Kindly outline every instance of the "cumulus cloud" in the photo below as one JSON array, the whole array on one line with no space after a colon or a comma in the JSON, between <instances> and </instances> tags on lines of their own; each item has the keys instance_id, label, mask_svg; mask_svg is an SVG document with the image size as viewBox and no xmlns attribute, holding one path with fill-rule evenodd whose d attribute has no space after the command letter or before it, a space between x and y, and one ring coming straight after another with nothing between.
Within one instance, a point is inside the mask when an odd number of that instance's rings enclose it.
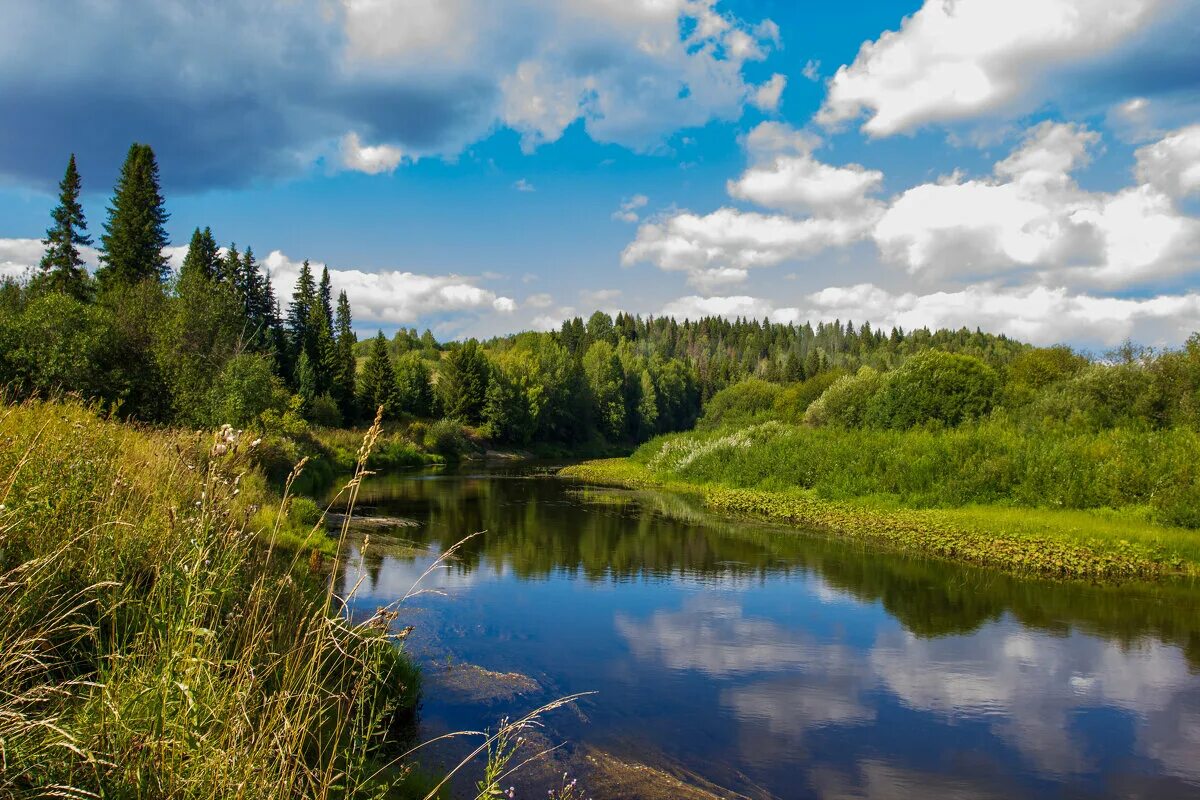
<instances>
[{"instance_id":1,"label":"cumulus cloud","mask_svg":"<svg viewBox=\"0 0 1200 800\"><path fill-rule=\"evenodd\" d=\"M629 198L622 200L617 210L612 215L612 219L625 222L632 223L639 221L639 211L647 205L649 201L647 196L643 194L637 194Z\"/></svg>"},{"instance_id":2,"label":"cumulus cloud","mask_svg":"<svg viewBox=\"0 0 1200 800\"><path fill-rule=\"evenodd\" d=\"M752 165L726 186L729 195L778 212L770 214L725 207L704 215L682 210L643 223L621 257L626 265L645 260L664 270L686 272L690 284L708 294L744 280L751 269L809 258L821 251L873 240L883 260L919 279L925 287L958 287L971 280L1004 280L1015 286L1036 278L1045 286L1112 289L1149 288L1195 270L1200 263L1200 221L1180 207L1180 198L1196 191L1200 177L1200 125L1181 129L1136 151L1136 182L1115 191L1088 191L1073 176L1100 146L1100 136L1082 125L1046 121L1031 128L1011 154L996 163L990 176L968 178L957 172L936 181L915 185L885 200L877 197L884 173L855 164L829 165L814 157L820 139L776 122L759 125L742 141Z\"/></svg>"},{"instance_id":3,"label":"cumulus cloud","mask_svg":"<svg viewBox=\"0 0 1200 800\"><path fill-rule=\"evenodd\" d=\"M749 269L774 266L786 260L800 258L830 247L847 244L863 236L864 220L857 218L817 218L797 219L783 215L772 215L722 208L705 215L681 212L641 225L634 240L622 252L622 264L629 265L644 261L652 263L665 270L685 272L691 284L702 288L721 283L735 283L744 280Z\"/></svg>"},{"instance_id":4,"label":"cumulus cloud","mask_svg":"<svg viewBox=\"0 0 1200 800\"><path fill-rule=\"evenodd\" d=\"M358 134L351 131L343 137L340 144L341 165L346 169L371 174L388 173L394 171L404 158L403 152L400 148L386 144L370 146L362 143Z\"/></svg>"},{"instance_id":5,"label":"cumulus cloud","mask_svg":"<svg viewBox=\"0 0 1200 800\"><path fill-rule=\"evenodd\" d=\"M744 63L762 58L778 41L777 26L738 19L711 0L576 0L567 4L550 0L416 0L402 4L365 0L237 0L180 5L138 0L117 4L67 0L63 3L33 5L7 17L0 70L0 173L44 185L60 173L65 153L77 150L83 170L114 169L132 139L154 144L168 186L190 188L235 184L297 171L325 156L341 168L380 173L396 168L404 159L455 154L502 124L518 130L527 149L558 139L568 126L579 121L595 140L650 151L679 129L737 117L760 91L743 78ZM47 63L44 42L70 40L71 47ZM75 133L84 127L90 132L82 143Z\"/></svg>"},{"instance_id":6,"label":"cumulus cloud","mask_svg":"<svg viewBox=\"0 0 1200 800\"><path fill-rule=\"evenodd\" d=\"M411 323L422 317L451 312L488 312L511 313L518 307L514 300L478 286L472 278L458 275L429 275L397 270L381 270L377 272L330 268L331 282L336 291L345 291L353 307L356 321L388 324ZM270 275L276 294L285 305L292 292L299 273L300 262L275 249L259 265ZM318 271L325 265L312 263L312 268Z\"/></svg>"},{"instance_id":7,"label":"cumulus cloud","mask_svg":"<svg viewBox=\"0 0 1200 800\"><path fill-rule=\"evenodd\" d=\"M806 257L828 248L846 245L864 237L879 214L879 204L867 196L879 189L883 174L854 164L838 167L819 162L811 152L821 144L818 138L780 123L769 122L758 125L743 140L743 146L754 165L738 179L726 185L731 196L783 211L810 214L806 218L725 208L703 215L684 210L641 224L634 241L623 250L622 261L625 265L646 261L666 270L686 272L690 284L704 291L745 280L749 269L774 266L788 260Z\"/></svg>"},{"instance_id":8,"label":"cumulus cloud","mask_svg":"<svg viewBox=\"0 0 1200 800\"><path fill-rule=\"evenodd\" d=\"M786 87L787 80L785 75L776 73L767 81L756 88L753 95L753 104L762 111L775 111L779 108L783 92Z\"/></svg>"},{"instance_id":9,"label":"cumulus cloud","mask_svg":"<svg viewBox=\"0 0 1200 800\"><path fill-rule=\"evenodd\" d=\"M513 183L513 188L518 191L527 193L536 191L535 186L523 177Z\"/></svg>"},{"instance_id":10,"label":"cumulus cloud","mask_svg":"<svg viewBox=\"0 0 1200 800\"><path fill-rule=\"evenodd\" d=\"M1200 123L1172 132L1157 142L1139 149L1136 154L1137 163L1136 172L1139 181L1152 186L1171 197L1178 198L1200 191Z\"/></svg>"},{"instance_id":11,"label":"cumulus cloud","mask_svg":"<svg viewBox=\"0 0 1200 800\"><path fill-rule=\"evenodd\" d=\"M42 240L34 238L0 238L0 279L8 278L20 280L26 277L38 268L45 250ZM88 270L94 270L99 264L99 251L93 247L86 246L78 248Z\"/></svg>"},{"instance_id":12,"label":"cumulus cloud","mask_svg":"<svg viewBox=\"0 0 1200 800\"><path fill-rule=\"evenodd\" d=\"M1200 240L1200 222L1182 212L1170 197L1153 183L1141 183L1112 193L1084 191L1070 173L1086 162L1089 149L1099 140L1096 134L1078 125L1046 122L1034 127L1014 154L996 164L993 178L963 180L958 178L912 187L893 199L872 232L884 258L903 266L910 273L930 277L995 276L1003 272L1036 270L1054 281L1111 287L1131 286L1179 274L1196 267L1196 247ZM1156 170L1163 161L1183 161L1172 137L1138 151L1139 177ZM1148 151L1172 153L1159 159L1144 154Z\"/></svg>"},{"instance_id":13,"label":"cumulus cloud","mask_svg":"<svg viewBox=\"0 0 1200 800\"><path fill-rule=\"evenodd\" d=\"M771 129L769 133L759 133L761 126L746 140L762 162L747 170L738 179L727 182L727 190L730 196L768 208L803 214L830 215L854 213L872 214L874 203L867 198L878 191L883 181L883 173L857 164L834 166L819 161L812 155L812 146L819 145L819 140L793 137L785 140ZM770 140L776 140L780 150L767 156Z\"/></svg>"},{"instance_id":14,"label":"cumulus cloud","mask_svg":"<svg viewBox=\"0 0 1200 800\"><path fill-rule=\"evenodd\" d=\"M918 11L903 21L898 31L885 31L878 39L864 43L853 63L840 67L830 82L827 97L816 119L831 127L867 115L861 130L872 136L886 136L915 129L927 123L959 120L995 111L1033 96L1052 68L1097 58L1146 28L1165 5L1161 0L1013 0L1001 4L990 0L927 0Z\"/></svg>"}]
</instances>

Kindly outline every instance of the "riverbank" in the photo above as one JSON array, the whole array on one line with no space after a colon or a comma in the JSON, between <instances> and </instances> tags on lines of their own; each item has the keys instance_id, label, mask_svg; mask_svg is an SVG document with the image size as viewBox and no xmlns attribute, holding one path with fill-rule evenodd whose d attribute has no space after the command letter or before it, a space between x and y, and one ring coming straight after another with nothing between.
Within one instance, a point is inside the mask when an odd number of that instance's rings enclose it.
<instances>
[{"instance_id":1,"label":"riverbank","mask_svg":"<svg viewBox=\"0 0 1200 800\"><path fill-rule=\"evenodd\" d=\"M1173 574L1200 575L1200 535L1196 531L1160 525L1117 511L1049 510L1001 506L973 505L960 508L906 508L878 497L836 501L819 498L813 491L796 488L764 489L736 488L714 483L679 480L656 475L647 465L628 459L607 459L568 466L559 475L593 484L626 488L665 490L697 496L707 508L723 514L752 516L803 527L820 529L889 546L1016 573L1061 579L1104 581L1159 578Z\"/></svg>"},{"instance_id":2,"label":"riverbank","mask_svg":"<svg viewBox=\"0 0 1200 800\"><path fill-rule=\"evenodd\" d=\"M419 691L419 675L378 619L355 625L340 613L326 553L336 553L336 542L299 517L290 501L274 493L253 460L260 441L228 429L204 434L147 428L105 420L79 402L29 402L0 409L0 648L0 796L37 794L50 787L63 796L255 797L414 796L416 777L408 770L379 768L396 754L388 749L411 726Z\"/></svg>"}]
</instances>

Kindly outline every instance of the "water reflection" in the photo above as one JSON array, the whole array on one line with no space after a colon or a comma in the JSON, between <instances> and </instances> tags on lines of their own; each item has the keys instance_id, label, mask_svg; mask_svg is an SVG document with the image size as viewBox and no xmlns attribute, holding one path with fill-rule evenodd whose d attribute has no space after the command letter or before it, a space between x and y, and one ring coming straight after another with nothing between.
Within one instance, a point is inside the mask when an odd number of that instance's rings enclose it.
<instances>
[{"instance_id":1,"label":"water reflection","mask_svg":"<svg viewBox=\"0 0 1200 800\"><path fill-rule=\"evenodd\" d=\"M770 527L718 520L677 496L588 489L518 471L507 475L394 476L367 484L362 501L381 514L409 517L422 523L387 536L375 532L364 557L352 540L343 585L364 579L355 602L366 612L403 595L434 557L469 532L488 530L462 547L461 559L429 579L448 596L424 595L412 602L399 623L417 625L412 644L434 677L422 713L427 732L481 726L565 692L598 690L576 715L555 722L555 735L645 759L662 758L745 795L778 797L1059 796L1065 791L1096 796L1200 796L1200 590L1187 586L1100 588L1023 581ZM437 690L437 667L448 659L533 676L542 693L489 704L465 703Z\"/></svg>"}]
</instances>

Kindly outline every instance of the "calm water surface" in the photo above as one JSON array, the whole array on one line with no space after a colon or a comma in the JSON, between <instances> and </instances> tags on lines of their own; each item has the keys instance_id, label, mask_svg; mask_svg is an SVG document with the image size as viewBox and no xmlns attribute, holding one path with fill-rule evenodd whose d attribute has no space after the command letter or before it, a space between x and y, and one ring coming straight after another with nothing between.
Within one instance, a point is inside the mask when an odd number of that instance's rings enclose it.
<instances>
[{"instance_id":1,"label":"calm water surface","mask_svg":"<svg viewBox=\"0 0 1200 800\"><path fill-rule=\"evenodd\" d=\"M425 579L430 592L407 600L397 624L415 626L408 643L427 673L420 736L488 726L568 693L598 692L548 718L547 737L569 744L557 757L592 748L750 797L1200 797L1200 586L1100 588L1035 583L848 544L819 535L711 517L684 499L659 494L589 489L526 466L464 472L376 476L363 487L364 513L410 518L419 525L372 533L364 555L360 533L346 544L343 589L360 582L352 607L364 616L402 596L439 554L471 531L488 531L466 543L459 559ZM545 786L520 786L522 797L545 796ZM493 681L475 668L525 677ZM609 797L602 785L586 787L593 798Z\"/></svg>"}]
</instances>

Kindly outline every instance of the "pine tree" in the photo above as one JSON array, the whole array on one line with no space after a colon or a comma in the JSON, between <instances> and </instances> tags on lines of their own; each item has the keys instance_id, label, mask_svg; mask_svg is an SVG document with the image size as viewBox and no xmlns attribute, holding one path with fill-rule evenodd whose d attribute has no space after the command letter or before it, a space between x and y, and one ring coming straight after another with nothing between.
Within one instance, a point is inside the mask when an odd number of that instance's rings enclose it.
<instances>
[{"instance_id":1,"label":"pine tree","mask_svg":"<svg viewBox=\"0 0 1200 800\"><path fill-rule=\"evenodd\" d=\"M357 367L354 352L356 337L352 329L351 309L346 293L341 291L338 298L335 327L336 358L337 364L333 374L333 384L331 393L342 412L344 420L350 420L355 416L356 404L355 396Z\"/></svg>"},{"instance_id":2,"label":"pine tree","mask_svg":"<svg viewBox=\"0 0 1200 800\"><path fill-rule=\"evenodd\" d=\"M159 184L158 168L153 151L148 145L135 143L131 146L116 186L102 237L102 266L96 273L102 287L117 285L134 285L148 280L162 281L169 270L168 259L162 252L169 242L165 229L168 218Z\"/></svg>"},{"instance_id":3,"label":"pine tree","mask_svg":"<svg viewBox=\"0 0 1200 800\"><path fill-rule=\"evenodd\" d=\"M81 180L77 171L75 157L72 153L60 186L60 202L52 213L54 224L48 230L43 243L46 249L40 265L44 277L50 288L70 295L84 301L90 293L89 278L78 248L92 244L92 238L86 234L87 224L79 199Z\"/></svg>"},{"instance_id":4,"label":"pine tree","mask_svg":"<svg viewBox=\"0 0 1200 800\"><path fill-rule=\"evenodd\" d=\"M387 340L381 330L372 342L370 354L365 363L360 382L360 401L364 415L373 417L377 408L383 406L385 418L395 416L397 409L397 384L389 353Z\"/></svg>"},{"instance_id":5,"label":"pine tree","mask_svg":"<svg viewBox=\"0 0 1200 800\"><path fill-rule=\"evenodd\" d=\"M221 259L217 245L210 229L206 227L202 232L198 227L193 232L180 272L180 281L194 274L210 281L216 278L219 272Z\"/></svg>"}]
</instances>

